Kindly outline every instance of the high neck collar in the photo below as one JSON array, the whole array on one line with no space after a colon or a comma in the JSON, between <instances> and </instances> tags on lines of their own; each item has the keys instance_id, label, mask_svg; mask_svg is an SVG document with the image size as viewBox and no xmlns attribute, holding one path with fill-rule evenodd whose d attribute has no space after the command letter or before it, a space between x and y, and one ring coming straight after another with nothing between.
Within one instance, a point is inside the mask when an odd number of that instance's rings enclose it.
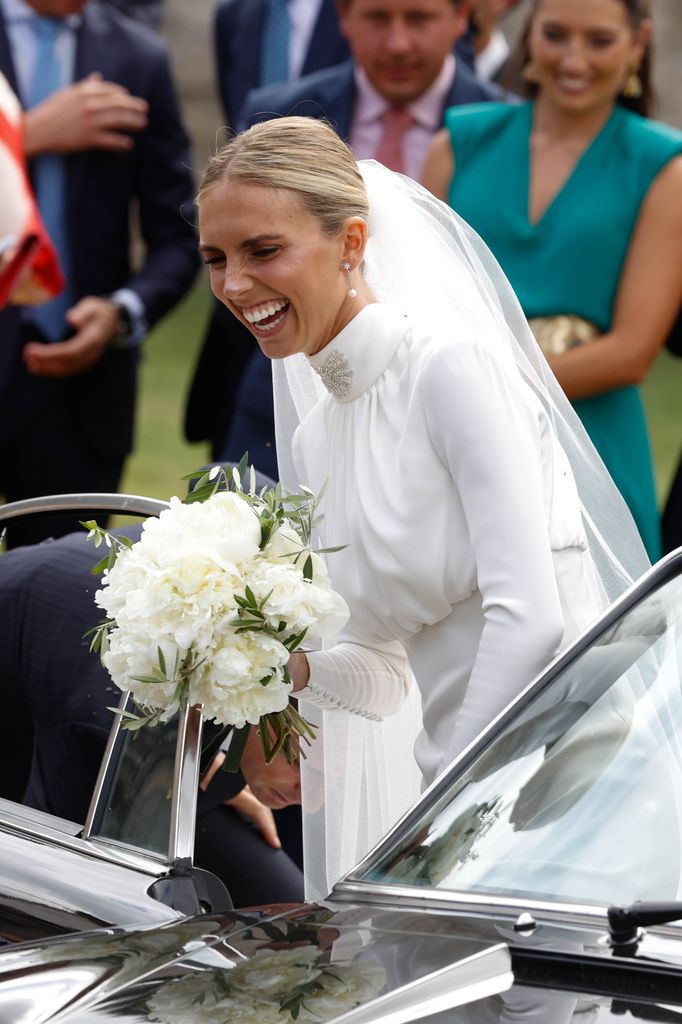
<instances>
[{"instance_id":1,"label":"high neck collar","mask_svg":"<svg viewBox=\"0 0 682 1024\"><path fill-rule=\"evenodd\" d=\"M408 328L408 319L392 307L379 303L373 303L364 307L329 344L308 359L331 395L340 403L353 401L369 388L385 370L403 339Z\"/></svg>"}]
</instances>

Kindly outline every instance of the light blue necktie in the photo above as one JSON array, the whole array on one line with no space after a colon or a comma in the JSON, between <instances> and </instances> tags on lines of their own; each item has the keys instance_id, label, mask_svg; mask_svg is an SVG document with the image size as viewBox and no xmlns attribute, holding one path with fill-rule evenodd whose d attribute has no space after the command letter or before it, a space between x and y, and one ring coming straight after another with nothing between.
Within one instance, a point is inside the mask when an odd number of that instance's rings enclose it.
<instances>
[{"instance_id":1,"label":"light blue necktie","mask_svg":"<svg viewBox=\"0 0 682 1024\"><path fill-rule=\"evenodd\" d=\"M267 11L262 42L261 59L260 85L266 85L287 80L289 75L289 44L290 26L287 0L267 0Z\"/></svg>"},{"instance_id":2,"label":"light blue necktie","mask_svg":"<svg viewBox=\"0 0 682 1024\"><path fill-rule=\"evenodd\" d=\"M32 165L33 184L40 212L48 233L58 252L67 283L65 290L56 298L33 309L30 318L45 334L49 340L58 340L63 337L66 329L64 313L73 304L68 286L69 276L69 239L66 212L66 170L65 159L61 155L46 153L34 158ZM62 86L62 72L54 47L63 23L58 20L44 17L34 17L30 23L36 37L36 60L27 98L29 108L37 105Z\"/></svg>"}]
</instances>

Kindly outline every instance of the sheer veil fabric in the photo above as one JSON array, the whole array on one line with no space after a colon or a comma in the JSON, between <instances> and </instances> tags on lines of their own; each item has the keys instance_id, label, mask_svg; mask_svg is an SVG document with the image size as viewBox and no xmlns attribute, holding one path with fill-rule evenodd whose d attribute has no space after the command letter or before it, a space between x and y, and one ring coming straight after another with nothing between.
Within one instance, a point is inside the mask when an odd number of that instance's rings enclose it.
<instances>
[{"instance_id":1,"label":"sheer veil fabric","mask_svg":"<svg viewBox=\"0 0 682 1024\"><path fill-rule=\"evenodd\" d=\"M447 206L408 178L392 173L373 160L359 163L369 196L369 239L362 271L378 300L404 313L423 329L432 324L442 337L444 324L448 325L448 345L466 339L492 351L519 375L542 404L571 466L575 478L591 554L599 576L602 607L607 605L645 571L649 563L632 518L576 415L541 354L514 293L491 252L473 230ZM386 832L419 796L422 777L411 753L422 723L418 689L414 685L400 712L381 722L373 722L354 714L302 705L303 714L319 726L318 737L303 764L303 798L306 888L308 898L321 898ZM280 477L285 490L297 490L299 483L292 455L292 438L297 427L326 392L305 355L298 355L273 362L276 434Z\"/></svg>"}]
</instances>

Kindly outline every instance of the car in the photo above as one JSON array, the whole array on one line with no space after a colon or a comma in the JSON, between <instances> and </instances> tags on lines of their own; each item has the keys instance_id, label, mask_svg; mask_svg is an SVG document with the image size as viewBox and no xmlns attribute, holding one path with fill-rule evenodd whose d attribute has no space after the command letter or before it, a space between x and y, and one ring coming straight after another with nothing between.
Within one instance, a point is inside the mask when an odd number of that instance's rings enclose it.
<instances>
[{"instance_id":1,"label":"car","mask_svg":"<svg viewBox=\"0 0 682 1024\"><path fill-rule=\"evenodd\" d=\"M16 807L1 806L0 850L23 861L19 894L17 869L0 877L0 1024L141 1024L262 1024L332 1020L344 1024L396 1024L420 1020L450 1024L682 1021L682 903L677 902L682 884L682 549L659 562L563 653L476 739L367 856L337 883L326 899L316 904L232 910L211 879L196 879L186 834L195 800L201 721L190 709L169 743L179 756L160 755L162 776L171 779L170 808L153 850L144 848L150 830L135 823L145 804L111 782L130 773L139 778L139 750L114 727L85 829ZM62 902L60 872L71 872L68 909ZM33 914L32 928L21 931L16 922Z\"/></svg>"}]
</instances>

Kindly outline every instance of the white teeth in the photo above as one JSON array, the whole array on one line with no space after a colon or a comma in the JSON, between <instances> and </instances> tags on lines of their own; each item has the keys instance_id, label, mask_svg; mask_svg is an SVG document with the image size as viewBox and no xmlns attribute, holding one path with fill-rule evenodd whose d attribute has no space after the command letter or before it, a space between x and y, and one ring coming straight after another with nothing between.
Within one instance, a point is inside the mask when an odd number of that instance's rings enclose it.
<instances>
[{"instance_id":1,"label":"white teeth","mask_svg":"<svg viewBox=\"0 0 682 1024\"><path fill-rule=\"evenodd\" d=\"M243 312L245 319L250 323L257 323L269 316L271 316L288 305L287 300L279 300L267 305L248 310Z\"/></svg>"},{"instance_id":2,"label":"white teeth","mask_svg":"<svg viewBox=\"0 0 682 1024\"><path fill-rule=\"evenodd\" d=\"M266 326L265 324L259 325L258 329L262 332L270 331L277 327L284 319L284 314Z\"/></svg>"}]
</instances>

